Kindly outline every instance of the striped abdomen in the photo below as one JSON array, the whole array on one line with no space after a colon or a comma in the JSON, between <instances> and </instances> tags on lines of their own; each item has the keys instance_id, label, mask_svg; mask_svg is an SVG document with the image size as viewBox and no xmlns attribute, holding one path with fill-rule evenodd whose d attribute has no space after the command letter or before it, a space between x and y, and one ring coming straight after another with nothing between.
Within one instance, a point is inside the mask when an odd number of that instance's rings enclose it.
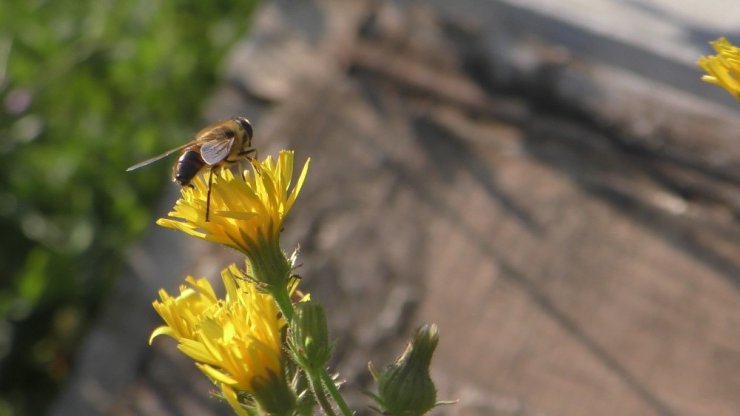
<instances>
[{"instance_id":1,"label":"striped abdomen","mask_svg":"<svg viewBox=\"0 0 740 416\"><path fill-rule=\"evenodd\" d=\"M203 160L198 149L189 149L184 151L178 160L174 168L173 175L173 179L182 186L188 186L192 180L206 163Z\"/></svg>"}]
</instances>

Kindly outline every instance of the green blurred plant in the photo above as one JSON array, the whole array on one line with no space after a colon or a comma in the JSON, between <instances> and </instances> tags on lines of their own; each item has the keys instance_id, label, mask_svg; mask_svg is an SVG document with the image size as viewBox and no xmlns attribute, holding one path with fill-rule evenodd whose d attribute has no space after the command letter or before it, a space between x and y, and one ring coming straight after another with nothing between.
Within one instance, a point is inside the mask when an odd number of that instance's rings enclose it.
<instances>
[{"instance_id":1,"label":"green blurred plant","mask_svg":"<svg viewBox=\"0 0 740 416\"><path fill-rule=\"evenodd\" d=\"M0 263L3 267L0 282L0 409L9 409L10 414L40 414L69 370L72 353L89 319L121 268L123 248L145 229L150 219L149 210L167 180L167 162L130 176L122 171L136 161L183 142L194 129L205 97L214 86L222 58L236 39L244 33L255 2L138 0L129 2L61 0L9 0L0 9L0 183Z\"/></svg>"}]
</instances>

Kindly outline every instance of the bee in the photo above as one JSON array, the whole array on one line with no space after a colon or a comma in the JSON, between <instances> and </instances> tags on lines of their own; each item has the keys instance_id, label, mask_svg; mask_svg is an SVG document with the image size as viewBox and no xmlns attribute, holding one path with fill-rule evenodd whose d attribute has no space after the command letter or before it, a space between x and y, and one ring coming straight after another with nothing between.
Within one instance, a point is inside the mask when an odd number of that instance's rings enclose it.
<instances>
[{"instance_id":1,"label":"bee","mask_svg":"<svg viewBox=\"0 0 740 416\"><path fill-rule=\"evenodd\" d=\"M199 131L191 141L154 157L136 164L126 169L127 172L143 167L166 157L178 151L183 151L173 168L172 179L183 187L188 186L192 187L191 182L200 171L207 166L209 170L205 220L209 221L211 187L213 171L244 159L249 159L257 150L251 147L253 132L252 124L245 117L233 117L212 124Z\"/></svg>"}]
</instances>

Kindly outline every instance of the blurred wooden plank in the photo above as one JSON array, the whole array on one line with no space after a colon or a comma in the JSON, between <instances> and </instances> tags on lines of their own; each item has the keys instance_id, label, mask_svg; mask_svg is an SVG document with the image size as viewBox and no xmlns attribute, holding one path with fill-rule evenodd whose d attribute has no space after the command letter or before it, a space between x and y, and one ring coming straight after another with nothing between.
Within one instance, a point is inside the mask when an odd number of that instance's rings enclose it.
<instances>
[{"instance_id":1,"label":"blurred wooden plank","mask_svg":"<svg viewBox=\"0 0 740 416\"><path fill-rule=\"evenodd\" d=\"M614 68L638 74L644 78L734 109L735 101L725 92L716 88L708 88L697 80L700 71L695 63L697 57L712 52L707 43L721 36L737 37L740 14L732 12L736 4L731 0L708 0L701 2L678 2L666 0L566 0L562 1L538 0L460 0L455 2L432 0L429 4L434 4L443 15L465 21L481 28L488 48L498 48L503 43L531 38L548 39L554 44L560 45L591 62L601 62ZM495 32L503 35L491 36Z\"/></svg>"},{"instance_id":2,"label":"blurred wooden plank","mask_svg":"<svg viewBox=\"0 0 740 416\"><path fill-rule=\"evenodd\" d=\"M546 107L504 112L504 119L496 116L496 108L519 108L506 96L488 97L489 115L445 93L443 80L464 83L466 74L439 70L433 83L429 64L419 73L390 58L414 60L416 51L404 49L407 32L393 43L380 35L375 45L357 44L354 74L346 84L331 76L276 107L269 124L282 126L274 135L295 138L294 147L314 156L316 169L303 204L323 207L317 212L297 214L324 219L310 228L320 242L305 246L306 275L336 276L337 282L319 284L319 298L330 298L360 326L385 308L375 298L392 297L394 285L415 287L423 295L408 297L417 308L412 319L436 320L451 331L442 342L438 367L452 392L466 387L493 397L479 414L510 411L514 414L733 414L736 408L738 336L725 332L726 325L738 326L738 261L731 256L740 242L740 230L733 220L738 194L737 175L727 167L734 156L728 137L693 135L710 125L725 133L735 124L709 106L665 87L651 87L641 101L661 104L667 109L644 137L631 134L629 113L610 131L603 128L596 112L595 121ZM627 109L624 92L639 95L640 80L623 73L607 86L594 82L612 70L594 66L583 80L604 107ZM559 85L579 70L565 65L548 80L556 98ZM711 154L723 142L727 158L718 164ZM684 184L697 181L723 190L717 193ZM401 27L416 34L413 17L406 17ZM650 139L669 141L664 148L652 147ZM321 114L302 108L321 102ZM362 305L341 299L362 296ZM438 54L455 54L440 44ZM387 287L384 291L374 286L380 278ZM353 353L348 364L362 365ZM412 324L402 319L395 325L406 328ZM667 127L676 123L686 127L678 131ZM376 55L361 55L374 46Z\"/></svg>"}]
</instances>

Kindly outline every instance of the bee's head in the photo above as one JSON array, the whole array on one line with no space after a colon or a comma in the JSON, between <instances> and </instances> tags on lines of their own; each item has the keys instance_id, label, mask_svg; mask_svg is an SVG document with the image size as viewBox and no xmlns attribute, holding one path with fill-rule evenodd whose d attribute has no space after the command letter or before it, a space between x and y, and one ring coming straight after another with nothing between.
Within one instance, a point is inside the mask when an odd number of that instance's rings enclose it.
<instances>
[{"instance_id":1,"label":"bee's head","mask_svg":"<svg viewBox=\"0 0 740 416\"><path fill-rule=\"evenodd\" d=\"M247 138L247 142L251 143L251 140L253 136L253 129L251 124L247 118L243 117L234 117L233 120L245 131Z\"/></svg>"}]
</instances>

